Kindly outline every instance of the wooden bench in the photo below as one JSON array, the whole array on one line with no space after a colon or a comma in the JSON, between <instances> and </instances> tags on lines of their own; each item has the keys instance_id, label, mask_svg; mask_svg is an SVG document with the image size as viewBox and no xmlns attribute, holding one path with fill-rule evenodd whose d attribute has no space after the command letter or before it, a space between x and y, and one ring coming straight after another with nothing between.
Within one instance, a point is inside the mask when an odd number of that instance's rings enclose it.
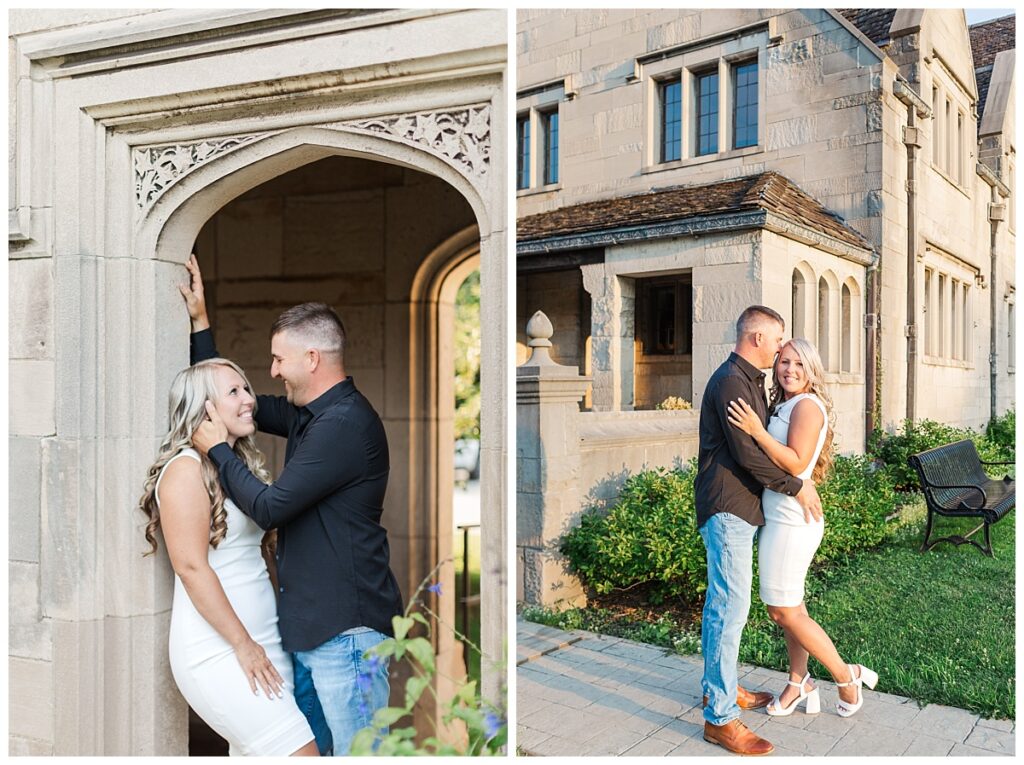
<instances>
[{"instance_id":1,"label":"wooden bench","mask_svg":"<svg viewBox=\"0 0 1024 765\"><path fill-rule=\"evenodd\" d=\"M1014 462L982 462L971 439L940 446L911 456L908 461L915 469L920 479L928 510L927 527L921 551L926 551L940 542L947 541L957 545L970 542L991 558L990 527L1008 514L1015 507L1015 484L1013 478L992 479L984 472L983 465L1010 465ZM935 514L950 517L973 517L982 519L982 523L965 536L954 535L929 541ZM981 545L970 537L983 528L985 545Z\"/></svg>"}]
</instances>

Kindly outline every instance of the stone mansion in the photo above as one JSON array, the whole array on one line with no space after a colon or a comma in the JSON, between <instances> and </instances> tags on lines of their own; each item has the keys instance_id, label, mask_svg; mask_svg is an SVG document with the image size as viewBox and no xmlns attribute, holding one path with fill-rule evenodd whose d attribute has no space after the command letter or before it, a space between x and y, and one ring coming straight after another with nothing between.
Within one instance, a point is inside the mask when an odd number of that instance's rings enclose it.
<instances>
[{"instance_id":1,"label":"stone mansion","mask_svg":"<svg viewBox=\"0 0 1024 765\"><path fill-rule=\"evenodd\" d=\"M696 454L696 414L650 411L671 395L699 404L707 379L733 348L736 316L749 304L766 304L784 315L787 335L808 337L821 351L837 416L837 449L861 453L871 430L927 418L977 428L1014 405L1015 224L1014 16L969 26L961 9L520 10L517 31L517 316L520 599L550 602L558 574L548 552L582 507L614 495L624 473ZM558 406L571 429L555 443L543 423ZM527 360L539 336L556 364ZM536 310L546 313L552 327L525 332ZM557 377L562 392L544 394Z\"/></svg>"},{"instance_id":2,"label":"stone mansion","mask_svg":"<svg viewBox=\"0 0 1024 765\"><path fill-rule=\"evenodd\" d=\"M907 417L943 419L977 427L1011 404L1013 395L1014 221L1013 17L967 28L962 10L874 10L640 11L521 11L518 32L518 330L538 308L553 319L555 358L593 374L593 409L649 409L670 394L698 401L705 381L732 343L731 323L745 304L763 301L787 317L787 332L816 341L829 370L850 449L860 444L866 413L876 412L883 427Z\"/></svg>"}]
</instances>

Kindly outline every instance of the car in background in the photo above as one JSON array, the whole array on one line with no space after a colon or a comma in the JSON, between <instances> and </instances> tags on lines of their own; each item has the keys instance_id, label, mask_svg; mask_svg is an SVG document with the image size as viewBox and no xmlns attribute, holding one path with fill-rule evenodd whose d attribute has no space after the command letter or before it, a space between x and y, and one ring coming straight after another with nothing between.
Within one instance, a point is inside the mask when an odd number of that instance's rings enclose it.
<instances>
[{"instance_id":1,"label":"car in background","mask_svg":"<svg viewBox=\"0 0 1024 765\"><path fill-rule=\"evenodd\" d=\"M455 443L454 465L456 473L456 480L475 480L479 478L480 441L476 439L457 439Z\"/></svg>"}]
</instances>

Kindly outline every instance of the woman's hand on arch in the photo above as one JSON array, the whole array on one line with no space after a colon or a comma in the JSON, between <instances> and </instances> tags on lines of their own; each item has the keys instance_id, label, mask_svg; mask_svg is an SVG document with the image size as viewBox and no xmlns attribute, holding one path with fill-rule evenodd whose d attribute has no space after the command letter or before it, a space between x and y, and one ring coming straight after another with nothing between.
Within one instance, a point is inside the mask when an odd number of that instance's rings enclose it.
<instances>
[{"instance_id":1,"label":"woman's hand on arch","mask_svg":"<svg viewBox=\"0 0 1024 765\"><path fill-rule=\"evenodd\" d=\"M192 331L194 332L209 328L209 322L206 308L204 287L201 272L194 251L185 265L189 273L189 283L182 283L178 285L179 289L185 300L187 309L192 323Z\"/></svg>"}]
</instances>

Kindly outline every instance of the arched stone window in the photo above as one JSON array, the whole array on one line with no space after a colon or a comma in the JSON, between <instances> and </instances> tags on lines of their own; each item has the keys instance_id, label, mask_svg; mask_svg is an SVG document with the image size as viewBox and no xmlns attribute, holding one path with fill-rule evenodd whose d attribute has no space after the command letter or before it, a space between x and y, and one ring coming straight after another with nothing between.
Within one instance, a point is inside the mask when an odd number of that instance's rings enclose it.
<instances>
[{"instance_id":1,"label":"arched stone window","mask_svg":"<svg viewBox=\"0 0 1024 765\"><path fill-rule=\"evenodd\" d=\"M856 373L860 371L860 340L861 336L860 327L862 322L861 315L861 296L860 289L855 279L851 277L844 282L841 289L841 359L840 372Z\"/></svg>"},{"instance_id":2,"label":"arched stone window","mask_svg":"<svg viewBox=\"0 0 1024 765\"><path fill-rule=\"evenodd\" d=\"M827 272L818 279L817 328L817 345L825 370L832 372L838 371L839 367L838 339L839 309L837 298L838 286L836 278L831 272Z\"/></svg>"},{"instance_id":3,"label":"arched stone window","mask_svg":"<svg viewBox=\"0 0 1024 765\"><path fill-rule=\"evenodd\" d=\"M813 285L815 280L813 272L807 262L801 262L793 269L792 278L791 325L790 332L792 337L813 338L814 314L814 302Z\"/></svg>"}]
</instances>

